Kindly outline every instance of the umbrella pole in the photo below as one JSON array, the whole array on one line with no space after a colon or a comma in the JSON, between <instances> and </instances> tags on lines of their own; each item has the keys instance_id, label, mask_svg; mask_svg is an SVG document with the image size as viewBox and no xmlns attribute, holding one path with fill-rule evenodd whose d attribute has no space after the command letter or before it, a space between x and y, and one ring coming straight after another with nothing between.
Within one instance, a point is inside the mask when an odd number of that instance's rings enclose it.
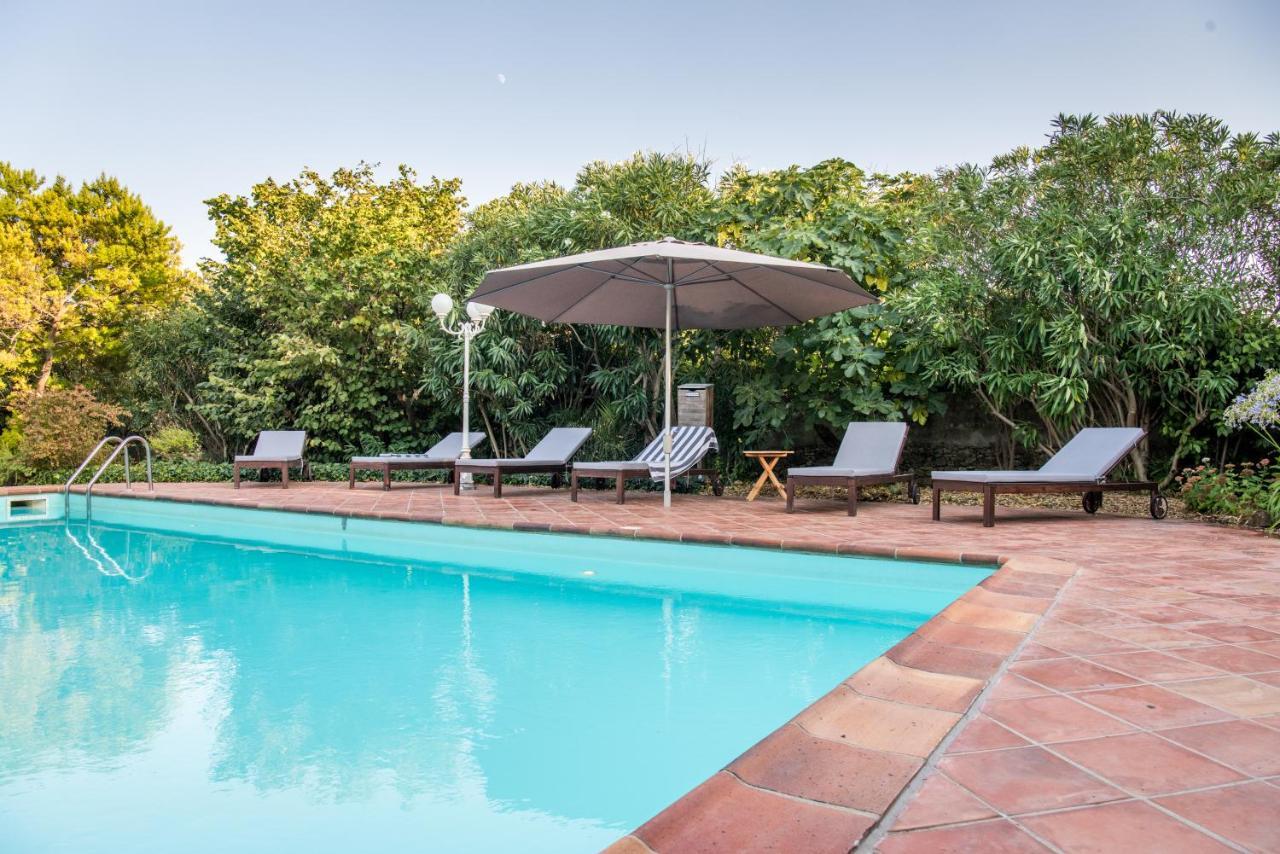
<instances>
[{"instance_id":1,"label":"umbrella pole","mask_svg":"<svg viewBox=\"0 0 1280 854\"><path fill-rule=\"evenodd\" d=\"M671 508L671 454L672 450L671 421L672 399L672 357L671 334L674 294L674 281L669 260L669 283L665 286L666 294L665 323L665 357L664 361L665 381L664 449L664 508Z\"/></svg>"}]
</instances>

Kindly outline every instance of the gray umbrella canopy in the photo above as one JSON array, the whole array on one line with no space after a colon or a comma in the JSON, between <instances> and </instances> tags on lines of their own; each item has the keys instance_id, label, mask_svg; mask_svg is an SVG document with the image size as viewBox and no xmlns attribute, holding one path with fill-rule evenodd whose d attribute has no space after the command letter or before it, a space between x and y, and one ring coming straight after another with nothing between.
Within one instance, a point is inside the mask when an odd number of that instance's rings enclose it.
<instances>
[{"instance_id":1,"label":"gray umbrella canopy","mask_svg":"<svg viewBox=\"0 0 1280 854\"><path fill-rule=\"evenodd\" d=\"M664 483L664 506L670 507L670 435L672 405L671 332L682 328L734 329L789 325L874 302L875 298L853 282L844 272L825 266L667 238L660 241L646 242L490 271L470 299L551 322L603 324L665 329L665 424L667 467Z\"/></svg>"},{"instance_id":2,"label":"gray umbrella canopy","mask_svg":"<svg viewBox=\"0 0 1280 854\"><path fill-rule=\"evenodd\" d=\"M671 329L731 329L789 325L876 301L844 273L831 267L665 238L661 241L646 242L490 271L472 297L475 301L525 314L549 322L605 324L665 329L668 289L671 294Z\"/></svg>"}]
</instances>

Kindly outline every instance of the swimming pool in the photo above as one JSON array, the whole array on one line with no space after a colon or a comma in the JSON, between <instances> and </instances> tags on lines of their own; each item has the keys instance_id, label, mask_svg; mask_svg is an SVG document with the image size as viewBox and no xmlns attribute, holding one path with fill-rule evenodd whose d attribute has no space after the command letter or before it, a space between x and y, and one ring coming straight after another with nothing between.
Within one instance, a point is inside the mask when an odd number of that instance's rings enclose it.
<instances>
[{"instance_id":1,"label":"swimming pool","mask_svg":"<svg viewBox=\"0 0 1280 854\"><path fill-rule=\"evenodd\" d=\"M988 568L565 535L524 533L100 497L88 526L77 498L69 521L18 522L0 530L0 851L344 851L369 849L590 851L602 847L658 811L925 621L990 572Z\"/></svg>"}]
</instances>

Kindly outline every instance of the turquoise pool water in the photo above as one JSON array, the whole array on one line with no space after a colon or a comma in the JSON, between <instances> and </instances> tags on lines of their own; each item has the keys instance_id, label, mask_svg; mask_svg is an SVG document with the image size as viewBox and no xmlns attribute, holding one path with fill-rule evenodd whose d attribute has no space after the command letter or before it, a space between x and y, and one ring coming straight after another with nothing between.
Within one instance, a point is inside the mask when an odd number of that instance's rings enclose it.
<instances>
[{"instance_id":1,"label":"turquoise pool water","mask_svg":"<svg viewBox=\"0 0 1280 854\"><path fill-rule=\"evenodd\" d=\"M72 520L0 526L0 851L151 852L596 850L651 816L927 619L990 572L985 568L788 554L774 551L481 530L104 498L95 499L92 526L73 505Z\"/></svg>"}]
</instances>

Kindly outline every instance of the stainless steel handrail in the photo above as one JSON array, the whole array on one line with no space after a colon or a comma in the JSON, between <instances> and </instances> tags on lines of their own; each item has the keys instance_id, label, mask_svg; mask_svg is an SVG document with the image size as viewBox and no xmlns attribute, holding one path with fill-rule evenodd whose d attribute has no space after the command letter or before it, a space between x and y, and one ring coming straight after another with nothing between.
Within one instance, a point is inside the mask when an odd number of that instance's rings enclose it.
<instances>
[{"instance_id":1,"label":"stainless steel handrail","mask_svg":"<svg viewBox=\"0 0 1280 854\"><path fill-rule=\"evenodd\" d=\"M93 487L101 476L118 455L123 452L125 453L126 466L126 489L133 489L128 473L128 456L127 449L129 445L135 442L141 443L146 453L146 477L149 491L154 491L154 485L152 477L152 456L149 442L140 435L135 434L127 437L117 446L97 470L86 486L86 520L91 516L91 500Z\"/></svg>"},{"instance_id":2,"label":"stainless steel handrail","mask_svg":"<svg viewBox=\"0 0 1280 854\"><path fill-rule=\"evenodd\" d=\"M107 436L98 443L86 457L64 485L63 491L64 497L64 517L69 513L69 499L70 489L74 482L105 446L112 443L123 443L125 440L117 436Z\"/></svg>"}]
</instances>

